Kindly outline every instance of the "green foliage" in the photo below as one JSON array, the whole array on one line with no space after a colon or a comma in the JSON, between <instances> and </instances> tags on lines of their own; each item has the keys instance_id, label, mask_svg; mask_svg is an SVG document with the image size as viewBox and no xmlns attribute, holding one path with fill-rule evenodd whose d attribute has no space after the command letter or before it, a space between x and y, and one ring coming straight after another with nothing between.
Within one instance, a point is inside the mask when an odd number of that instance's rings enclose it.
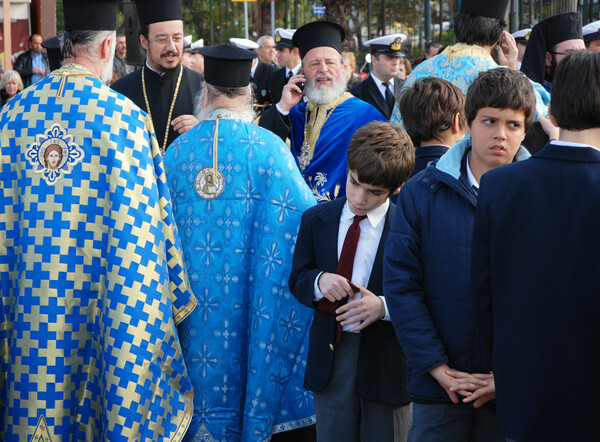
<instances>
[{"instance_id":1,"label":"green foliage","mask_svg":"<svg viewBox=\"0 0 600 442\"><path fill-rule=\"evenodd\" d=\"M455 41L455 38L454 29L450 29L450 30L444 33L442 39L442 44L445 46L450 46L454 45Z\"/></svg>"}]
</instances>

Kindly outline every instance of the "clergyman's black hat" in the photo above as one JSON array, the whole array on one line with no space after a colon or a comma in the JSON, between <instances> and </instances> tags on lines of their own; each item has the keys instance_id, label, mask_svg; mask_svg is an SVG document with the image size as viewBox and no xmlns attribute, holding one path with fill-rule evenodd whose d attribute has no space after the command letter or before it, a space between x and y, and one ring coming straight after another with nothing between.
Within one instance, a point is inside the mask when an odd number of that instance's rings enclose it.
<instances>
[{"instance_id":1,"label":"clergyman's black hat","mask_svg":"<svg viewBox=\"0 0 600 442\"><path fill-rule=\"evenodd\" d=\"M533 27L530 35L521 67L521 71L529 78L534 81L542 84L545 78L546 62L546 52L551 52L553 47L564 41L575 39L582 39L582 18L580 13L574 12L557 14L540 22Z\"/></svg>"},{"instance_id":2,"label":"clergyman's black hat","mask_svg":"<svg viewBox=\"0 0 600 442\"><path fill-rule=\"evenodd\" d=\"M331 47L335 49L341 54L342 50L342 43L345 37L345 31L339 24L329 21L314 21L306 24L297 29L293 37L293 43L299 50L301 58L304 58L307 52L316 47Z\"/></svg>"},{"instance_id":3,"label":"clergyman's black hat","mask_svg":"<svg viewBox=\"0 0 600 442\"><path fill-rule=\"evenodd\" d=\"M140 26L144 27L154 23L176 20L183 20L183 15L182 0L136 0L136 5L137 13L139 18Z\"/></svg>"},{"instance_id":4,"label":"clergyman's black hat","mask_svg":"<svg viewBox=\"0 0 600 442\"><path fill-rule=\"evenodd\" d=\"M43 41L41 46L46 49L47 54L49 63L50 72L56 70L60 68L63 60L59 36L54 36Z\"/></svg>"},{"instance_id":5,"label":"clergyman's black hat","mask_svg":"<svg viewBox=\"0 0 600 442\"><path fill-rule=\"evenodd\" d=\"M117 0L63 0L63 7L65 27L65 31L88 31L107 30L111 31L117 29Z\"/></svg>"},{"instance_id":6,"label":"clergyman's black hat","mask_svg":"<svg viewBox=\"0 0 600 442\"><path fill-rule=\"evenodd\" d=\"M252 65L252 60L257 57L256 53L230 45L215 45L205 47L200 49L198 52L204 56L204 73L205 81L213 86L228 87L242 87L247 86L250 82L250 73Z\"/></svg>"},{"instance_id":7,"label":"clergyman's black hat","mask_svg":"<svg viewBox=\"0 0 600 442\"><path fill-rule=\"evenodd\" d=\"M484 1L480 0L462 0L460 8L460 12L475 15L499 19L504 19L506 15L509 0L488 0Z\"/></svg>"}]
</instances>

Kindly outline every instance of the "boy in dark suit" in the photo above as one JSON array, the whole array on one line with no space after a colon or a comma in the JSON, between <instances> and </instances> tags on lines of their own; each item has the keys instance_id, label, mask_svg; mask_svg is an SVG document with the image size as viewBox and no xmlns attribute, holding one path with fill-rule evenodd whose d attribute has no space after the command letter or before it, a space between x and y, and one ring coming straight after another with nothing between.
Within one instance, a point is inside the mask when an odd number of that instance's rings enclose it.
<instances>
[{"instance_id":1,"label":"boy in dark suit","mask_svg":"<svg viewBox=\"0 0 600 442\"><path fill-rule=\"evenodd\" d=\"M289 284L291 292L303 304L315 309L310 337L304 387L313 392L317 421L317 437L319 441L381 441L406 440L410 418L410 403L405 386L405 363L403 354L390 323L382 287L383 250L394 211L389 199L409 177L414 164L414 149L408 136L400 127L375 121L359 129L350 142L347 155L348 165L346 197L315 206L304 213L296 245ZM394 425L394 419L402 423Z\"/></svg>"},{"instance_id":2,"label":"boy in dark suit","mask_svg":"<svg viewBox=\"0 0 600 442\"><path fill-rule=\"evenodd\" d=\"M600 53L582 51L567 55L557 67L553 81L550 111L551 117L560 129L559 139L551 141L529 160L490 171L483 177L474 224L472 252L472 284L476 321L492 351L498 416L503 434L514 441L600 441L600 403L598 399L600 384L597 368L600 364L600 295L600 250L598 230L600 221ZM466 400L480 402L480 392L476 391Z\"/></svg>"}]
</instances>

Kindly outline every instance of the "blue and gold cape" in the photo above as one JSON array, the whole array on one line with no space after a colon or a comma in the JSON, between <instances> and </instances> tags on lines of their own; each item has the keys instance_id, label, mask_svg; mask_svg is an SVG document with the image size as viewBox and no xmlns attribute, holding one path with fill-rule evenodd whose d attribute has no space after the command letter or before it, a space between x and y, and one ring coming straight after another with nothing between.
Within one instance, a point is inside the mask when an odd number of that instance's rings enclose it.
<instances>
[{"instance_id":1,"label":"blue and gold cape","mask_svg":"<svg viewBox=\"0 0 600 442\"><path fill-rule=\"evenodd\" d=\"M0 206L0 440L84 441L181 440L191 420L193 396L176 329L197 303L188 286L160 151L148 116L126 98L110 89L81 65L69 64L27 89L5 105L0 114Z\"/></svg>"}]
</instances>

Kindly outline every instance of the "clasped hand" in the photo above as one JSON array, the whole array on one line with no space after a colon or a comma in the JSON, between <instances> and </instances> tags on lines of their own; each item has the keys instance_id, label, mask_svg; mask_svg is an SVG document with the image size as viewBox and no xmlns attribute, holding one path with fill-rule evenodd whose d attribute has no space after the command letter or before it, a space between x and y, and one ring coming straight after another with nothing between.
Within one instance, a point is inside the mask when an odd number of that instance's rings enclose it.
<instances>
[{"instance_id":1,"label":"clasped hand","mask_svg":"<svg viewBox=\"0 0 600 442\"><path fill-rule=\"evenodd\" d=\"M467 373L452 369L446 364L444 364L429 371L430 373L445 390L452 402L456 404L460 402L458 395L463 396L462 403L473 403L474 408L478 408L495 398L495 385L493 373Z\"/></svg>"},{"instance_id":2,"label":"clasped hand","mask_svg":"<svg viewBox=\"0 0 600 442\"><path fill-rule=\"evenodd\" d=\"M323 272L320 277L318 282L319 288L325 298L332 302L340 301L346 298L350 298L351 300L336 310L336 319L343 326L358 324L357 326L352 328L351 331L358 331L362 330L374 322L381 319L385 316L385 307L383 301L375 294L363 287L355 284L351 284L360 291L361 297L355 300L355 293L349 281L342 276L332 273Z\"/></svg>"}]
</instances>

